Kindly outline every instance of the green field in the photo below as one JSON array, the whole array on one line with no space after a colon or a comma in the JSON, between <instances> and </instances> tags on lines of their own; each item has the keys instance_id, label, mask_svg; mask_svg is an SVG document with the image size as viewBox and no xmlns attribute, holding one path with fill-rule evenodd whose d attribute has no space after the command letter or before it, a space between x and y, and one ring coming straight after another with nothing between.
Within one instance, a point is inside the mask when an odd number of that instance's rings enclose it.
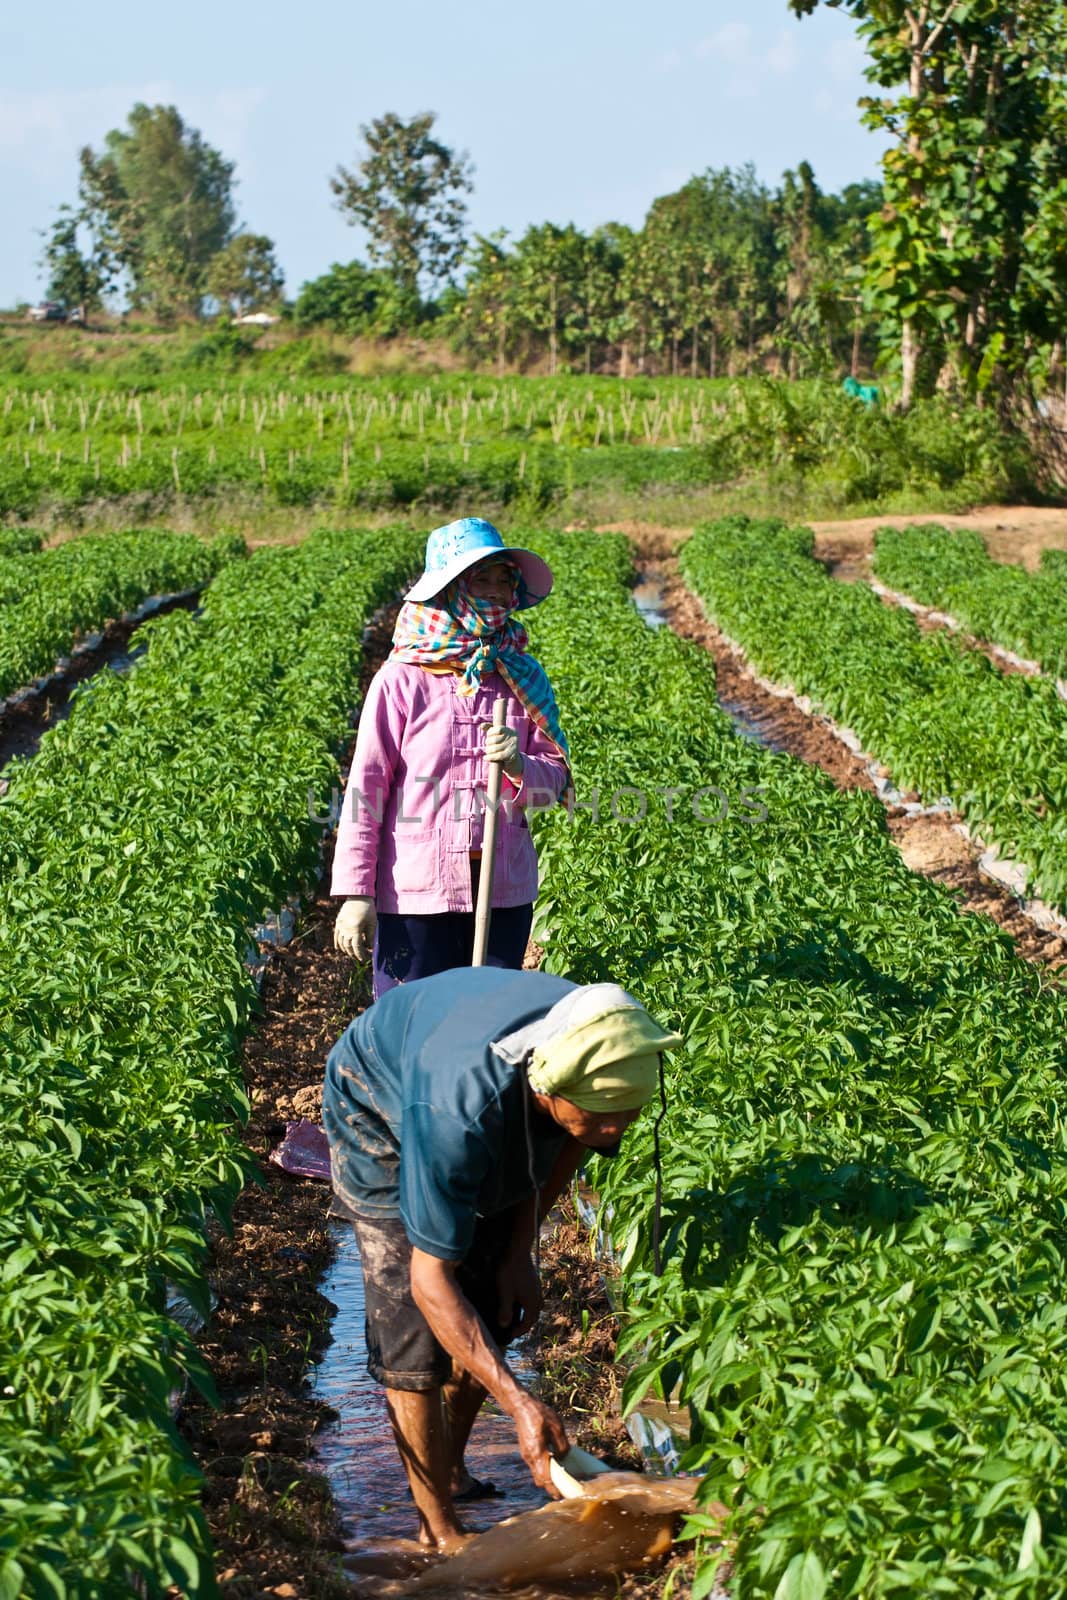
<instances>
[{"instance_id":1,"label":"green field","mask_svg":"<svg viewBox=\"0 0 1067 1600\"><path fill-rule=\"evenodd\" d=\"M292 526L307 509L408 516L418 522L478 506L489 512L597 520L636 515L685 524L720 511L787 507L798 516L869 510L956 509L1035 493L1036 469L1021 438L1002 433L993 415L931 399L905 417L863 406L830 383L760 379L705 381L594 378L500 379L481 376L309 377L279 372L268 354L234 371L211 364L136 379L112 369L0 376L0 518L58 524L151 522L178 511L211 518L288 514Z\"/></svg>"},{"instance_id":2,"label":"green field","mask_svg":"<svg viewBox=\"0 0 1067 1600\"><path fill-rule=\"evenodd\" d=\"M624 982L686 1038L670 1069L670 1109L663 1127L663 1275L656 1275L652 1240L654 1117L641 1118L618 1160L594 1172L621 1270L628 1403L650 1389L680 1398L693 1421L687 1462L728 1510L734 1593L742 1597L1059 1595L1067 1565L1067 1519L1060 1487L1067 1444L1067 1137L1059 1104L1067 1013L1062 985L1017 958L1003 934L902 864L877 802L740 736L718 705L708 653L642 623L630 600L631 552L622 536L540 531L507 530L542 549L558 576L552 602L531 617L534 648L552 675L571 739L580 805L536 822L544 878L536 930L551 971ZM358 693L362 624L420 568L425 526L312 533L296 546L259 549L158 532L84 536L43 549L30 529L11 528L0 558L5 686L45 670L81 636L163 587L201 587L201 609L151 620L131 668L90 678L34 756L8 764L0 807L0 1181L3 1527L0 1533L0 1596L210 1595L212 1559L197 1475L171 1420L170 1396L182 1381L213 1388L195 1345L165 1313L168 1282L206 1309L206 1216L226 1217L249 1170L238 1049L255 1018L256 988L245 961L253 928L317 876L325 802ZM681 552L686 581L762 670L809 693L926 796L950 793L965 815L1031 864L1039 888L1063 905L1067 711L1049 680L1004 677L960 639L922 635L910 615L825 575L806 529L737 517L701 528ZM338 391L215 392L218 423L204 391L100 392L91 413L83 387L24 400L49 435L126 426L131 470L138 413L143 463L175 437L286 432L324 450L349 413L368 436L467 429L508 427L558 432L542 449L615 461L709 450L662 440L702 425L662 393L627 399L630 438L611 437L593 402L537 413L565 384L535 388L521 417L510 385L411 384ZM710 1586L719 1558L702 1542L695 1596Z\"/></svg>"}]
</instances>

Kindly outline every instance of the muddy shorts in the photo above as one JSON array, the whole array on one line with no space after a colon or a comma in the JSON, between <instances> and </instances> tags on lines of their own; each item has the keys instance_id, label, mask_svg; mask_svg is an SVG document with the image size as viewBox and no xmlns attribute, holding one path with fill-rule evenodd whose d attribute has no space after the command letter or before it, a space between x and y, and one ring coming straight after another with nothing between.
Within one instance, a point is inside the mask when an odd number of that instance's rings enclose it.
<instances>
[{"instance_id":1,"label":"muddy shorts","mask_svg":"<svg viewBox=\"0 0 1067 1600\"><path fill-rule=\"evenodd\" d=\"M410 1278L412 1247L400 1219L352 1219L361 1255L365 1296L365 1329L368 1374L377 1382L394 1390L424 1392L442 1386L452 1375L452 1359L435 1338L412 1296ZM502 1351L514 1334L497 1324L498 1300L495 1275L510 1243L514 1213L510 1210L490 1218L479 1218L471 1249L456 1271L459 1285L486 1325L489 1334Z\"/></svg>"}]
</instances>

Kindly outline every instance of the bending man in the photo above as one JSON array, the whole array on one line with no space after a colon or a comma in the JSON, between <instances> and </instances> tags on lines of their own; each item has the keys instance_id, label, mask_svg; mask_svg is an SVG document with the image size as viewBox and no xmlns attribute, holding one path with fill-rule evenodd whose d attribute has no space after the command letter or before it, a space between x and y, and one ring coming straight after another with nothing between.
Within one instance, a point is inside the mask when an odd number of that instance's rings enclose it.
<instances>
[{"instance_id":1,"label":"bending man","mask_svg":"<svg viewBox=\"0 0 1067 1600\"><path fill-rule=\"evenodd\" d=\"M540 1310L540 1290L532 1257L537 1225L592 1149L610 1153L657 1086L660 1052L681 1040L658 1026L617 984L579 985L539 972L463 968L398 986L352 1022L329 1056L323 1102L335 1188L354 1215L366 1287L368 1372L386 1388L389 1414L420 1517L422 1542L447 1549L463 1535L452 1500L471 1485L462 1462L467 1438L486 1393L515 1420L520 1451L536 1482L550 1492L549 1456L568 1449L559 1418L518 1383L502 1357L506 1344L532 1327Z\"/></svg>"}]
</instances>

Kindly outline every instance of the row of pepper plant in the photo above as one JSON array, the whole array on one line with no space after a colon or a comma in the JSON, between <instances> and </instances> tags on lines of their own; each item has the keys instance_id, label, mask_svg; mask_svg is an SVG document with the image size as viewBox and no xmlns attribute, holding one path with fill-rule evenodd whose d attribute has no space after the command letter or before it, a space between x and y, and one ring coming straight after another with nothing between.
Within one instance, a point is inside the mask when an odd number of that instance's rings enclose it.
<instances>
[{"instance_id":1,"label":"row of pepper plant","mask_svg":"<svg viewBox=\"0 0 1067 1600\"><path fill-rule=\"evenodd\" d=\"M929 607L948 613L973 635L1039 662L1046 672L1058 677L1067 674L1067 551L1045 550L1037 573L993 560L978 533L968 530L952 531L933 525L883 529L876 533L873 568L882 583Z\"/></svg>"},{"instance_id":2,"label":"row of pepper plant","mask_svg":"<svg viewBox=\"0 0 1067 1600\"><path fill-rule=\"evenodd\" d=\"M983 412L954 413L941 403L923 403L907 418L859 406L834 386L816 382L635 380L569 377L518 380L487 377L267 379L250 371L230 378L162 376L137 383L57 373L49 388L24 377L0 378L0 515L30 516L39 506L69 507L117 495L197 497L239 493L290 506L324 502L362 506L448 505L479 495L499 505L519 501L537 506L597 488L699 490L752 474L782 487L808 481L840 503L865 502L910 492L954 501L1020 490L1030 470Z\"/></svg>"},{"instance_id":3,"label":"row of pepper plant","mask_svg":"<svg viewBox=\"0 0 1067 1600\"><path fill-rule=\"evenodd\" d=\"M43 535L36 530L20 527L0 528L0 559L26 554L40 549L43 542Z\"/></svg>"},{"instance_id":4,"label":"row of pepper plant","mask_svg":"<svg viewBox=\"0 0 1067 1600\"><path fill-rule=\"evenodd\" d=\"M743 650L758 671L809 696L817 709L852 729L867 750L889 765L897 783L933 803L947 798L984 840L1027 865L1029 888L1060 908L1067 906L1067 709L1051 679L1003 674L985 657L945 630L924 634L908 611L884 604L865 584L839 584L813 556L813 534L808 529L736 516L701 528L681 549L681 571L711 617Z\"/></svg>"},{"instance_id":5,"label":"row of pepper plant","mask_svg":"<svg viewBox=\"0 0 1067 1600\"><path fill-rule=\"evenodd\" d=\"M105 535L85 535L50 549L4 555L0 545L0 699L52 670L82 636L101 630L108 621L129 613L150 597L202 588L226 563L245 553L244 541L237 535L223 535L207 543L190 534L150 531L132 531Z\"/></svg>"},{"instance_id":6,"label":"row of pepper plant","mask_svg":"<svg viewBox=\"0 0 1067 1600\"><path fill-rule=\"evenodd\" d=\"M642 624L628 597L629 551L617 536L570 535L540 542L558 577L552 600L533 616L534 647L554 679L571 739L578 804L536 818L544 880L537 918L549 968L580 981L620 980L686 1040L667 1060L667 1111L663 1126L663 1274L654 1269L654 1105L634 1124L617 1159L595 1161L592 1173L621 1270L628 1405L652 1390L688 1405L692 1432L683 1465L703 1475L702 1497L728 1506L726 1528L699 1514L689 1527L704 1540L693 1596L711 1588L724 1535L736 1595L792 1599L1061 1594L1067 1557L1067 1129L1061 1107L1067 1013L1063 992L1018 959L992 922L960 915L950 894L904 867L873 795L837 791L819 771L744 738L716 705L713 662L700 648Z\"/></svg>"},{"instance_id":7,"label":"row of pepper plant","mask_svg":"<svg viewBox=\"0 0 1067 1600\"><path fill-rule=\"evenodd\" d=\"M200 618L181 611L147 622L148 651L126 675L99 674L76 692L71 718L46 735L35 757L9 764L10 787L0 802L0 1363L0 1595L46 1597L215 1592L197 1476L172 1425L169 1398L185 1377L211 1392L194 1346L164 1309L168 1280L204 1310L204 1223L209 1207L224 1220L249 1168L232 1128L247 1110L237 1052L257 997L246 962L250 929L318 871L322 811L337 774L336 753L357 699L363 623L419 567L420 541L404 533L316 533L298 548L268 548L225 568L209 588Z\"/></svg>"}]
</instances>

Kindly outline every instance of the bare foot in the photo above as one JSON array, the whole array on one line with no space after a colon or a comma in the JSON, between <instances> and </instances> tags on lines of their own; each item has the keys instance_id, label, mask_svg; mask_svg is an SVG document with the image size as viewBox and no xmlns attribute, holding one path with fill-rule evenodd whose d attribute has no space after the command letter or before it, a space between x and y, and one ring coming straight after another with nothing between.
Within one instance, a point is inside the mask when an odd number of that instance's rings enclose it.
<instances>
[{"instance_id":1,"label":"bare foot","mask_svg":"<svg viewBox=\"0 0 1067 1600\"><path fill-rule=\"evenodd\" d=\"M475 1536L461 1530L456 1533L448 1535L438 1541L437 1546L440 1553L445 1555L452 1554L461 1549Z\"/></svg>"},{"instance_id":2,"label":"bare foot","mask_svg":"<svg viewBox=\"0 0 1067 1600\"><path fill-rule=\"evenodd\" d=\"M424 1520L420 1519L420 1526L418 1536L418 1544L424 1549L447 1555L460 1548L473 1536L469 1534L457 1523L454 1530L445 1531L439 1537L434 1535Z\"/></svg>"}]
</instances>

